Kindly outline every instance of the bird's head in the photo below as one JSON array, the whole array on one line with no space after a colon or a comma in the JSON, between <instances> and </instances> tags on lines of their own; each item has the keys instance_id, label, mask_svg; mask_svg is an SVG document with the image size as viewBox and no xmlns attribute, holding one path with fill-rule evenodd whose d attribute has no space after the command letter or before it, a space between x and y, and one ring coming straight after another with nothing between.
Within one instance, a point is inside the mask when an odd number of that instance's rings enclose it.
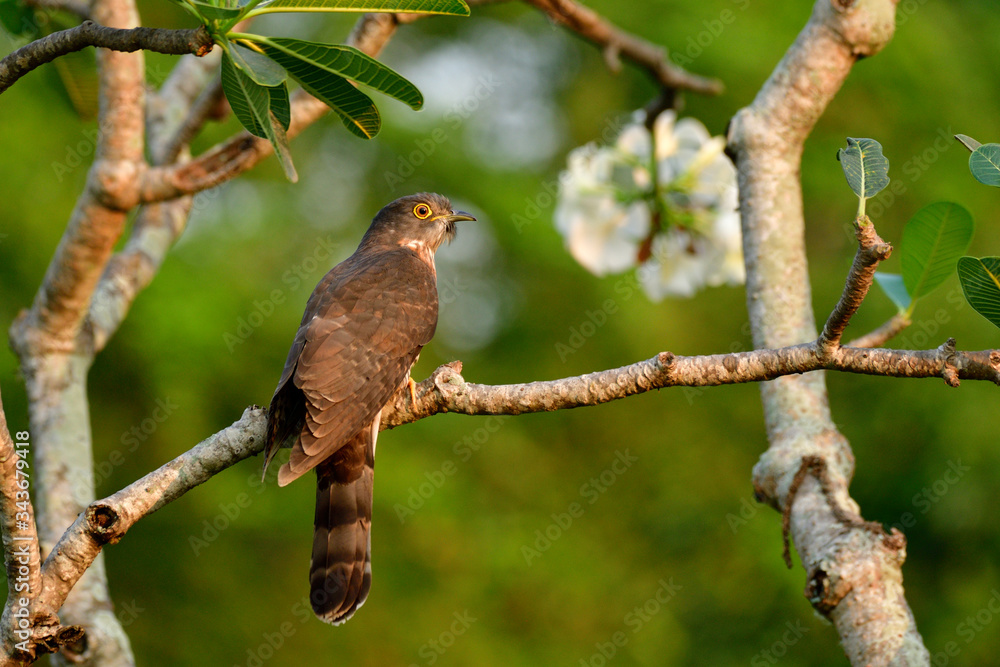
<instances>
[{"instance_id":1,"label":"bird's head","mask_svg":"<svg viewBox=\"0 0 1000 667\"><path fill-rule=\"evenodd\" d=\"M445 241L450 242L456 234L456 221L474 221L475 217L460 211L454 211L447 197L432 193L419 193L400 198L383 207L375 217L361 245L369 244L418 247L423 244L432 255Z\"/></svg>"}]
</instances>

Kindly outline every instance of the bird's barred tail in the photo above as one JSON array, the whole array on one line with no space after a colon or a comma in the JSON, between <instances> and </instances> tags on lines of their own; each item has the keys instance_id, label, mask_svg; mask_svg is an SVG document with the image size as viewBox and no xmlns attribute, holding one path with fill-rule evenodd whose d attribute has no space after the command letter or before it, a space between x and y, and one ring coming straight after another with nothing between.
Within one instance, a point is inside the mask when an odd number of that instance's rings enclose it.
<instances>
[{"instance_id":1,"label":"bird's barred tail","mask_svg":"<svg viewBox=\"0 0 1000 667\"><path fill-rule=\"evenodd\" d=\"M370 532L373 500L374 448L372 429L366 428L316 468L318 480L314 540L310 573L311 601L314 612L322 621L338 625L348 620L365 601L371 585Z\"/></svg>"}]
</instances>

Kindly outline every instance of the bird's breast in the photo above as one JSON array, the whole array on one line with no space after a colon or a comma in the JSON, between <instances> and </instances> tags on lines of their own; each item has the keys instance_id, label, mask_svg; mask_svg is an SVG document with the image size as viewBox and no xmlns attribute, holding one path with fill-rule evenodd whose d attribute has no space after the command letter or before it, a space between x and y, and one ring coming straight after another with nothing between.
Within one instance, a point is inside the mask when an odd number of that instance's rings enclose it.
<instances>
[{"instance_id":1,"label":"bird's breast","mask_svg":"<svg viewBox=\"0 0 1000 667\"><path fill-rule=\"evenodd\" d=\"M434 251L430 248L426 242L419 240L412 240L400 243L400 246L408 249L414 252L423 262L429 266L432 272L436 275L436 270L434 260Z\"/></svg>"}]
</instances>

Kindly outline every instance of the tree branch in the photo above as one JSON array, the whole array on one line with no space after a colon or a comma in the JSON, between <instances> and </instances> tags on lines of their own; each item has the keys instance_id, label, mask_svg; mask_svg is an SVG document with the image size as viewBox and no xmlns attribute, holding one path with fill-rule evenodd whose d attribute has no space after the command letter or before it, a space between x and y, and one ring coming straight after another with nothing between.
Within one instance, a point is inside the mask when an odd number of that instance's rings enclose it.
<instances>
[{"instance_id":1,"label":"tree branch","mask_svg":"<svg viewBox=\"0 0 1000 667\"><path fill-rule=\"evenodd\" d=\"M85 190L80 197L30 310L19 315L11 329L11 342L20 359L28 394L37 484L38 532L43 553L50 550L94 496L93 459L86 379L93 357L92 340L83 326L94 291L125 225L127 212L137 204L138 175L144 167L145 69L143 51L123 52L100 48L96 53L99 87L99 132ZM65 646L53 663L128 667L135 664L128 639L111 606L103 560L98 557L82 575L59 612L61 620L86 626L86 641ZM130 30L139 24L134 0L95 0L92 15L100 25Z\"/></svg>"},{"instance_id":2,"label":"tree branch","mask_svg":"<svg viewBox=\"0 0 1000 667\"><path fill-rule=\"evenodd\" d=\"M885 323L876 329L848 343L848 347L865 348L880 347L911 325L911 319L903 313L897 313Z\"/></svg>"},{"instance_id":3,"label":"tree branch","mask_svg":"<svg viewBox=\"0 0 1000 667\"><path fill-rule=\"evenodd\" d=\"M593 10L572 0L524 0L548 15L554 22L576 32L584 38L602 48L609 68L616 73L621 67L620 56L624 56L646 70L664 88L687 90L707 95L719 95L723 90L723 84L718 80L693 74L667 60L664 49L638 37L622 30L605 19Z\"/></svg>"},{"instance_id":4,"label":"tree branch","mask_svg":"<svg viewBox=\"0 0 1000 667\"><path fill-rule=\"evenodd\" d=\"M94 292L84 328L91 333L93 353L100 352L120 326L138 294L151 283L171 248L186 226L192 203L191 196L141 207L124 248L112 256ZM212 96L210 91L222 88L218 83L218 64L221 54L215 51L205 57L184 56L163 85L150 101L147 124L151 159L155 165L175 161L181 152L187 157L186 143L206 119L204 107Z\"/></svg>"},{"instance_id":5,"label":"tree branch","mask_svg":"<svg viewBox=\"0 0 1000 667\"><path fill-rule=\"evenodd\" d=\"M152 203L194 194L219 185L249 170L274 151L269 141L242 131L232 137L208 150L190 162L150 168L141 175L140 197L141 203ZM371 56L375 57L394 34L399 22L395 14L364 14L356 24L346 43ZM286 136L291 139L328 112L330 108L301 89L292 94L292 119Z\"/></svg>"},{"instance_id":6,"label":"tree branch","mask_svg":"<svg viewBox=\"0 0 1000 667\"><path fill-rule=\"evenodd\" d=\"M645 69L663 86L714 95L722 92L722 84L717 80L694 75L666 60L662 49L618 28L590 9L570 0L524 0L545 12L556 21L605 49L606 54L621 54ZM152 168L141 175L140 198L143 203L159 202L197 193L219 185L250 169L272 153L273 149L269 141L256 137L244 131L213 147L187 164ZM421 15L379 13L364 15L355 26L347 43L370 55L375 57L393 35L399 24L417 20ZM328 107L300 89L292 97L292 120L286 136L291 139L328 112ZM470 4L486 4L481 0Z\"/></svg>"},{"instance_id":7,"label":"tree branch","mask_svg":"<svg viewBox=\"0 0 1000 667\"><path fill-rule=\"evenodd\" d=\"M471 415L515 415L597 405L652 390L670 387L701 387L769 381L781 377L823 370L901 378L942 378L951 385L956 386L949 378L988 381L1000 386L1000 350L961 352L955 350L952 338L937 349L921 351L840 347L828 358L821 357L818 342L770 350L757 350L719 355L679 356L665 351L650 359L619 368L557 380L508 385L484 385L467 383L461 374L461 361L443 365L415 388L416 403L411 402L408 394L397 394L388 412L383 412L381 429L389 429L440 413L450 412Z\"/></svg>"},{"instance_id":8,"label":"tree branch","mask_svg":"<svg viewBox=\"0 0 1000 667\"><path fill-rule=\"evenodd\" d=\"M853 221L859 245L841 297L826 323L818 341L821 354L830 354L839 346L842 335L848 324L870 290L878 264L889 257L892 247L880 238L870 220L866 217Z\"/></svg>"},{"instance_id":9,"label":"tree branch","mask_svg":"<svg viewBox=\"0 0 1000 667\"><path fill-rule=\"evenodd\" d=\"M136 521L168 504L223 470L246 458L262 451L265 443L266 409L253 406L246 410L239 421L210 437L192 449L108 498L91 503L66 532L44 562L42 569L43 589L36 603L39 609L51 613L58 611L74 585L99 555L104 545L118 542Z\"/></svg>"},{"instance_id":10,"label":"tree branch","mask_svg":"<svg viewBox=\"0 0 1000 667\"><path fill-rule=\"evenodd\" d=\"M83 49L89 46L101 47L123 52L133 52L141 49L174 55L188 54L205 55L212 49L213 41L203 26L196 29L170 30L140 27L129 29L117 29L99 25L87 19L78 26L49 34L22 47L0 60L0 94L28 72L65 54Z\"/></svg>"},{"instance_id":11,"label":"tree branch","mask_svg":"<svg viewBox=\"0 0 1000 667\"><path fill-rule=\"evenodd\" d=\"M876 54L893 36L895 0L817 0L810 19L749 107L740 110L730 123L727 149L737 163L745 261L747 266L747 302L756 348L788 347L816 337L806 260L800 172L804 141L858 59ZM905 540L874 534L859 526L845 527L833 507L860 514L847 490L855 461L848 443L833 424L823 374L807 374L760 385L770 446L753 470L756 495L778 510L790 508L790 530L808 579L806 593L815 609L831 620L838 630L844 650L853 665L898 666L929 663L929 658L904 595L901 570ZM822 337L821 354L863 366L875 359L894 374L906 374L932 357L934 370L952 384L960 378L948 343L932 355L909 355L898 351L856 350L838 347L840 335L855 306L855 295L845 292ZM793 497L788 491L807 456L824 460L825 483L806 475ZM986 375L994 373L1000 356L994 352L967 356ZM865 262L857 263L859 283L867 280Z\"/></svg>"},{"instance_id":12,"label":"tree branch","mask_svg":"<svg viewBox=\"0 0 1000 667\"><path fill-rule=\"evenodd\" d=\"M774 350L757 350L732 354L683 357L664 352L652 358L625 367L551 381L496 386L467 383L461 375L461 361L440 366L430 377L415 386L415 404L407 386L398 392L384 411L380 429L390 429L443 412L471 415L524 414L596 405L657 389L674 386L711 386L761 381L823 369L901 377L942 377L950 367L964 379L988 380L1000 385L1000 350L960 353L949 343L930 351L867 350L840 348L825 361L818 354L819 340L809 344ZM42 567L43 593L38 602L39 610L55 614L70 590L106 544L118 542L133 524L229 467L264 450L266 439L266 409L251 405L237 422L201 442L197 446L113 495L90 505L64 534Z\"/></svg>"},{"instance_id":13,"label":"tree branch","mask_svg":"<svg viewBox=\"0 0 1000 667\"><path fill-rule=\"evenodd\" d=\"M205 95L211 90L217 89L221 96L221 82L219 74L219 65L221 61L221 49L213 49L212 53L202 56L186 55L181 58L159 90L150 95L147 114L147 128L149 151L152 164L160 165L175 162L180 154L204 123L208 112L198 102L206 97L215 98L215 94Z\"/></svg>"}]
</instances>

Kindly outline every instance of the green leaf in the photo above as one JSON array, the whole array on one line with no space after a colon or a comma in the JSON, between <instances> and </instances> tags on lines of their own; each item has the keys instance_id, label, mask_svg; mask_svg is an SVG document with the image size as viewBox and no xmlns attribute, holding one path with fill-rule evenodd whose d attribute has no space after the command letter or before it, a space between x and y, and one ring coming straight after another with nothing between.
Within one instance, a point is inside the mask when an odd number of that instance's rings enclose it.
<instances>
[{"instance_id":1,"label":"green leaf","mask_svg":"<svg viewBox=\"0 0 1000 667\"><path fill-rule=\"evenodd\" d=\"M288 54L276 47L267 45L268 38L251 35L240 35L240 38L252 38L264 46L266 54L284 68L305 90L325 103L338 115L345 127L357 136L367 139L374 137L380 129L381 119L378 111L371 99L342 77L302 59Z\"/></svg>"},{"instance_id":2,"label":"green leaf","mask_svg":"<svg viewBox=\"0 0 1000 667\"><path fill-rule=\"evenodd\" d=\"M285 133L290 116L287 89L284 83L279 86L271 88L259 85L246 74L235 66L228 53L223 51L221 74L223 88L234 114L248 131L256 136L268 139L272 144L288 179L293 182L297 181L297 174L292 163Z\"/></svg>"},{"instance_id":3,"label":"green leaf","mask_svg":"<svg viewBox=\"0 0 1000 667\"><path fill-rule=\"evenodd\" d=\"M298 176L291 158L290 151L286 134L287 127L272 109L268 111L269 127L269 138L274 146L276 154L282 166L284 172L289 181L293 182L297 182Z\"/></svg>"},{"instance_id":4,"label":"green leaf","mask_svg":"<svg viewBox=\"0 0 1000 667\"><path fill-rule=\"evenodd\" d=\"M906 312L911 304L911 298L904 285L903 278L900 274L893 274L881 272L875 272L874 277L876 282L897 307L900 313Z\"/></svg>"},{"instance_id":5,"label":"green leaf","mask_svg":"<svg viewBox=\"0 0 1000 667\"><path fill-rule=\"evenodd\" d=\"M287 131L290 127L291 113L290 102L287 85L283 83L275 87L268 88L269 96L269 110L280 124L283 131Z\"/></svg>"},{"instance_id":6,"label":"green leaf","mask_svg":"<svg viewBox=\"0 0 1000 667\"><path fill-rule=\"evenodd\" d=\"M908 292L912 299L918 299L937 287L951 274L957 261L967 251L975 228L971 214L961 205L950 202L936 202L921 208L909 221L904 228L901 246L902 274Z\"/></svg>"},{"instance_id":7,"label":"green leaf","mask_svg":"<svg viewBox=\"0 0 1000 667\"><path fill-rule=\"evenodd\" d=\"M191 7L202 17L209 20L225 20L232 19L238 16L242 11L238 8L232 8L220 7L207 3L196 0L182 0L182 4L185 4Z\"/></svg>"},{"instance_id":8,"label":"green leaf","mask_svg":"<svg viewBox=\"0 0 1000 667\"><path fill-rule=\"evenodd\" d=\"M287 78L287 73L280 65L270 58L249 48L233 43L229 52L234 64L258 84L267 87L280 86Z\"/></svg>"},{"instance_id":9,"label":"green leaf","mask_svg":"<svg viewBox=\"0 0 1000 667\"><path fill-rule=\"evenodd\" d=\"M972 138L967 135L961 134L957 134L953 136L967 148L970 152L973 151L982 145L980 142Z\"/></svg>"},{"instance_id":10,"label":"green leaf","mask_svg":"<svg viewBox=\"0 0 1000 667\"><path fill-rule=\"evenodd\" d=\"M318 87L317 83L324 74L312 70L317 69L365 84L418 110L423 106L423 95L412 83L382 63L352 47L323 44L288 38L273 38L253 36L254 41L260 43L270 57L287 68L299 72L298 76L310 79L310 85ZM302 61L303 65L292 61Z\"/></svg>"},{"instance_id":11,"label":"green leaf","mask_svg":"<svg viewBox=\"0 0 1000 667\"><path fill-rule=\"evenodd\" d=\"M248 13L248 16L277 12L396 12L466 16L470 13L469 8L463 0L273 0L262 3Z\"/></svg>"},{"instance_id":12,"label":"green leaf","mask_svg":"<svg viewBox=\"0 0 1000 667\"><path fill-rule=\"evenodd\" d=\"M888 173L889 165L888 161L882 153L882 146L875 140L867 138L856 139L847 137L848 148L838 150L837 157L841 164L848 182L852 189L859 198L866 199L873 197L888 185L889 181Z\"/></svg>"},{"instance_id":13,"label":"green leaf","mask_svg":"<svg viewBox=\"0 0 1000 667\"><path fill-rule=\"evenodd\" d=\"M966 299L975 310L996 326L1000 328L1000 257L985 257L981 258L963 257L958 260L958 274Z\"/></svg>"},{"instance_id":14,"label":"green leaf","mask_svg":"<svg viewBox=\"0 0 1000 667\"><path fill-rule=\"evenodd\" d=\"M969 160L969 167L972 174L979 182L989 186L1000 187L1000 144L991 143L980 146L974 150Z\"/></svg>"}]
</instances>

